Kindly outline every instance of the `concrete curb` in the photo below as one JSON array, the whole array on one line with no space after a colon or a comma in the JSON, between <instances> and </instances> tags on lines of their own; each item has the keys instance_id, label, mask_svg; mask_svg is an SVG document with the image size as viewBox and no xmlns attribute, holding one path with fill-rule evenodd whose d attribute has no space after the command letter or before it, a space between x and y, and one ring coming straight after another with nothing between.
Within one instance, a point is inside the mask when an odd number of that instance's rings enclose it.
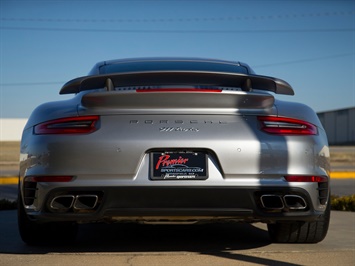
<instances>
[{"instance_id":1,"label":"concrete curb","mask_svg":"<svg viewBox=\"0 0 355 266\"><path fill-rule=\"evenodd\" d=\"M355 179L355 172L331 172L329 176L333 179ZM18 177L9 176L7 177L0 177L0 185L14 185L18 184Z\"/></svg>"}]
</instances>

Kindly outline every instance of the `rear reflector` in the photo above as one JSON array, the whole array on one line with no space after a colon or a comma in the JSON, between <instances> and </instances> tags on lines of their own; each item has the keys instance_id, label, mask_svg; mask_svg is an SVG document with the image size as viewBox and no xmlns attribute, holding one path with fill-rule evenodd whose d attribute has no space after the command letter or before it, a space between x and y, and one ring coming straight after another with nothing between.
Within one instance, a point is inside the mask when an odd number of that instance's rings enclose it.
<instances>
[{"instance_id":1,"label":"rear reflector","mask_svg":"<svg viewBox=\"0 0 355 266\"><path fill-rule=\"evenodd\" d=\"M72 176L28 176L30 177L25 177L25 182L68 182L72 181L74 177Z\"/></svg>"},{"instance_id":2,"label":"rear reflector","mask_svg":"<svg viewBox=\"0 0 355 266\"><path fill-rule=\"evenodd\" d=\"M319 183L328 182L328 178L324 176L305 176L287 175L289 176L285 176L285 180L289 182L315 182Z\"/></svg>"},{"instance_id":3,"label":"rear reflector","mask_svg":"<svg viewBox=\"0 0 355 266\"><path fill-rule=\"evenodd\" d=\"M318 132L316 126L312 124L305 121L291 118L280 117L268 116L259 116L258 119L261 124L261 130L268 133L272 134L283 135L316 135Z\"/></svg>"},{"instance_id":4,"label":"rear reflector","mask_svg":"<svg viewBox=\"0 0 355 266\"><path fill-rule=\"evenodd\" d=\"M91 133L97 130L98 126L99 116L83 116L81 117L75 117L63 118L49 121L39 124L34 127L34 134L79 134L86 134Z\"/></svg>"}]
</instances>

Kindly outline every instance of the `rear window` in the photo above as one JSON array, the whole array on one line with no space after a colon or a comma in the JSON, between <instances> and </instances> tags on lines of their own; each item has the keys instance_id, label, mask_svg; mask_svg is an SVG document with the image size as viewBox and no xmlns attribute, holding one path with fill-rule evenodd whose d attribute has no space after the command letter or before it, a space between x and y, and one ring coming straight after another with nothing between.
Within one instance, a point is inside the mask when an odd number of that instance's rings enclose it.
<instances>
[{"instance_id":1,"label":"rear window","mask_svg":"<svg viewBox=\"0 0 355 266\"><path fill-rule=\"evenodd\" d=\"M148 61L144 62L144 61L135 61L131 62L125 62L105 65L100 67L100 74L108 74L113 73L151 71L175 71L173 70L182 71L203 71L224 72L239 73L248 74L248 69L243 66L235 64L221 63L208 62L184 61Z\"/></svg>"}]
</instances>

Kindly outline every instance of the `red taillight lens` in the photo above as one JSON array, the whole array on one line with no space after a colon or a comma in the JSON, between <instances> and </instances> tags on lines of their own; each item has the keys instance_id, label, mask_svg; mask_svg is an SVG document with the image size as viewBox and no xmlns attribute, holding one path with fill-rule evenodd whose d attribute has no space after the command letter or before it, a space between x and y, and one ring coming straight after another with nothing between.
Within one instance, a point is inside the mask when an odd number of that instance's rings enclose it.
<instances>
[{"instance_id":1,"label":"red taillight lens","mask_svg":"<svg viewBox=\"0 0 355 266\"><path fill-rule=\"evenodd\" d=\"M72 181L74 177L72 176L28 176L30 177L25 177L25 182L68 182Z\"/></svg>"},{"instance_id":2,"label":"red taillight lens","mask_svg":"<svg viewBox=\"0 0 355 266\"><path fill-rule=\"evenodd\" d=\"M303 176L291 175L287 175L289 176L285 176L285 180L289 182L315 182L319 183L328 182L328 178L324 176Z\"/></svg>"},{"instance_id":3,"label":"red taillight lens","mask_svg":"<svg viewBox=\"0 0 355 266\"><path fill-rule=\"evenodd\" d=\"M98 126L99 116L83 116L81 117L75 117L63 118L49 121L39 124L34 127L34 134L79 134L86 134L91 133L97 130Z\"/></svg>"},{"instance_id":4,"label":"red taillight lens","mask_svg":"<svg viewBox=\"0 0 355 266\"><path fill-rule=\"evenodd\" d=\"M257 118L261 124L261 130L268 133L272 134L283 135L316 135L318 132L316 126L312 124L305 121L291 118L280 117L268 116L261 116Z\"/></svg>"}]
</instances>

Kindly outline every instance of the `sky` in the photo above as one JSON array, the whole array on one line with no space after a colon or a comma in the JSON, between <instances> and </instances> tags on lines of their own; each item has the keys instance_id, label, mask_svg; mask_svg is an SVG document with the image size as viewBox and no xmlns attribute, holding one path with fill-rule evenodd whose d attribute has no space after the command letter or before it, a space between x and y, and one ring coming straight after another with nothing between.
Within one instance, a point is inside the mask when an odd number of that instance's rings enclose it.
<instances>
[{"instance_id":1,"label":"sky","mask_svg":"<svg viewBox=\"0 0 355 266\"><path fill-rule=\"evenodd\" d=\"M211 58L245 62L251 66L257 74L281 78L291 84L295 91L295 96L283 96L275 95L278 99L304 103L318 112L336 110L355 106L355 0L269 0L228 0L186 0L96 1L86 0L36 1L0 0L0 118L28 118L35 107L45 102L69 99L73 95L59 95L59 91L64 83L77 77L87 75L95 63L106 60L137 57L167 56Z\"/></svg>"}]
</instances>

